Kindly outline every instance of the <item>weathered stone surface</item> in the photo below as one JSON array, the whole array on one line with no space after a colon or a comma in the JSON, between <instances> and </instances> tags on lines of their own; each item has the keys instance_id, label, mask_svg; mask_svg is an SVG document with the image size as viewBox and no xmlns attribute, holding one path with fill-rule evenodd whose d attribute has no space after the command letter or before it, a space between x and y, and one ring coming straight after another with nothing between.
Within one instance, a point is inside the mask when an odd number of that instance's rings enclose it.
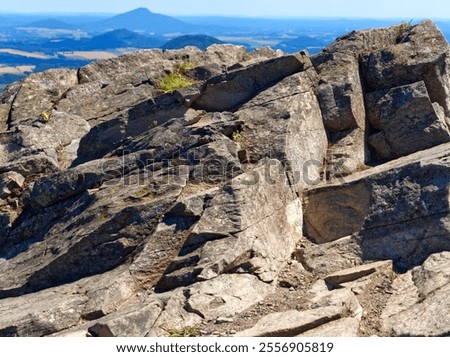
<instances>
[{"instance_id":1,"label":"weathered stone surface","mask_svg":"<svg viewBox=\"0 0 450 357\"><path fill-rule=\"evenodd\" d=\"M329 141L329 145L325 162L325 166L323 170L326 178L330 180L347 176L365 167L365 162L368 161L368 151L365 144L365 130L358 128L339 132L328 132Z\"/></svg>"},{"instance_id":2,"label":"weathered stone surface","mask_svg":"<svg viewBox=\"0 0 450 357\"><path fill-rule=\"evenodd\" d=\"M366 119L363 88L359 68L359 53L361 48L349 50L347 44L355 39L342 39L322 52L311 59L320 78L316 92L323 116L324 125L327 129L330 141L330 145L326 161L327 165L325 171L327 175L332 176L347 175L355 171L357 167L368 161L365 141Z\"/></svg>"},{"instance_id":3,"label":"weathered stone surface","mask_svg":"<svg viewBox=\"0 0 450 357\"><path fill-rule=\"evenodd\" d=\"M5 164L0 166L0 173L15 172L20 174L25 177L34 176L41 174L48 173L53 173L59 171L59 166L57 162L53 159L44 154L38 154L34 155L21 157L15 160L10 161Z\"/></svg>"},{"instance_id":4,"label":"weathered stone surface","mask_svg":"<svg viewBox=\"0 0 450 357\"><path fill-rule=\"evenodd\" d=\"M329 337L358 337L358 332L360 324L359 320L353 317L347 317L327 323L316 328L305 332L299 335L298 337L322 337L320 338Z\"/></svg>"},{"instance_id":5,"label":"weathered stone surface","mask_svg":"<svg viewBox=\"0 0 450 357\"><path fill-rule=\"evenodd\" d=\"M0 104L0 133L6 131L8 127L7 123L8 123L9 112L10 110L10 105L6 104Z\"/></svg>"},{"instance_id":6,"label":"weathered stone surface","mask_svg":"<svg viewBox=\"0 0 450 357\"><path fill-rule=\"evenodd\" d=\"M291 185L299 190L318 183L320 179L322 164L326 156L327 140L318 102L312 90L318 78L315 71L311 68L305 71L295 74L281 81L272 87L261 93L243 106L236 114L243 124L240 134L240 143L250 162L257 162L263 158L268 157L281 161L288 172L291 181Z\"/></svg>"},{"instance_id":7,"label":"weathered stone surface","mask_svg":"<svg viewBox=\"0 0 450 357\"><path fill-rule=\"evenodd\" d=\"M211 79L206 82L205 87L200 98L193 103L193 108L211 111L225 111L234 109L253 97L260 91L288 76L298 72L302 71L310 66L309 58L302 54L297 54L273 59L239 70L233 71L228 73Z\"/></svg>"},{"instance_id":8,"label":"weathered stone surface","mask_svg":"<svg viewBox=\"0 0 450 357\"><path fill-rule=\"evenodd\" d=\"M385 330L390 334L396 336L447 336L450 332L450 323L449 319L450 305L448 298L450 290L450 252L444 252L430 256L421 267L414 268L413 270L398 278L394 285L394 293L382 315Z\"/></svg>"},{"instance_id":9,"label":"weathered stone surface","mask_svg":"<svg viewBox=\"0 0 450 357\"><path fill-rule=\"evenodd\" d=\"M217 192L207 194L204 211L199 220L188 234L188 237L180 251L178 260L180 264L169 269L158 285L159 289L166 290L191 283L196 279L207 280L214 278L223 273L230 272L240 269L256 274L261 280L268 282L273 281L282 266L287 260L301 232L301 205L286 182L286 177L279 161L267 161L265 164L254 170L237 177ZM188 270L191 275L185 275ZM266 204L270 199L271 205Z\"/></svg>"},{"instance_id":10,"label":"weathered stone surface","mask_svg":"<svg viewBox=\"0 0 450 357\"><path fill-rule=\"evenodd\" d=\"M82 137L89 132L90 128L89 124L83 119L79 117L55 111L51 113L51 119L47 122L38 121L31 126L18 125L18 129L20 133L22 146L43 152L48 156L59 162L62 169L67 167L76 157L76 155L67 155L64 149Z\"/></svg>"},{"instance_id":11,"label":"weathered stone surface","mask_svg":"<svg viewBox=\"0 0 450 357\"><path fill-rule=\"evenodd\" d=\"M71 90L59 106L59 110L74 113L91 122L100 123L81 141L79 155L83 160L100 158L113 149L124 139L131 135L137 135L174 117L181 117L195 98L186 98L191 95L183 92L187 89L180 89L173 94L159 95L158 82L165 75L184 63L194 63L200 68L205 64L213 64L225 70L230 66L247 60L248 56L261 60L273 57L274 53L260 53L248 54L244 47L226 46L212 46L202 53L197 49L193 48L177 51L167 51L163 52L158 50L144 51L126 55L112 60L102 61L88 65L80 70L80 79L81 85ZM211 76L206 75L202 80L208 79L216 73L211 73ZM78 105L82 99L83 105Z\"/></svg>"},{"instance_id":12,"label":"weathered stone surface","mask_svg":"<svg viewBox=\"0 0 450 357\"><path fill-rule=\"evenodd\" d=\"M121 337L146 336L151 330L156 320L160 314L163 308L161 302L157 300L151 300L147 302L140 303L124 308L119 312L115 312L106 317L98 320L88 328L88 332L91 336L98 337Z\"/></svg>"},{"instance_id":13,"label":"weathered stone surface","mask_svg":"<svg viewBox=\"0 0 450 357\"><path fill-rule=\"evenodd\" d=\"M301 214L299 204L290 190L282 167L277 161L273 161L232 181L231 185L225 187L222 192L209 193L204 197L195 196L206 209L199 221L194 227L195 220L189 220L184 224L177 224L177 234L166 227L159 228L163 233L188 238L181 249L179 257L169 267L158 285L158 289L165 290L195 282L198 275L202 279L209 279L227 271L241 268L254 272L264 281L272 281L290 253L291 248L300 233ZM296 100L290 110L292 118L267 121L279 134L270 138L285 166L298 175L297 180L302 180L304 162L316 160L321 162L325 151L326 140L316 101L309 86L312 80L304 74L298 74L263 92L235 116L223 114L219 116L199 112L193 121L189 116L184 119L191 125L187 127L170 122L154 129L146 136L125 148L133 151L156 147L165 147L159 154L160 159L170 159L175 153L195 164L190 173L191 182L201 187L200 183L217 184L223 183L241 173L238 149L244 145L250 149L254 145L261 145L261 138L242 130L242 142L234 142L224 139L210 143L204 133L208 125L231 137L244 121L249 127L256 126L252 122L255 115L251 109L267 102L273 116L286 114L286 106L275 104L275 99L288 95ZM136 272L152 271L152 261L148 254L142 254L136 262ZM296 126L300 126L302 132L311 132L311 139L306 142L299 137L291 136ZM263 208L273 194L281 199L259 212L255 210L255 203L260 201ZM308 175L311 180L318 180L320 164L316 164ZM253 147L256 162L270 155L270 150L261 153ZM202 132L204 145L194 146ZM274 227L279 227L276 236L266 233ZM174 143L179 151L170 151L168 143ZM280 210L282 203L292 201L285 210ZM300 103L304 103L313 110L304 110ZM298 182L301 187L311 182ZM170 222L177 222L174 216ZM255 242L254 235L259 237Z\"/></svg>"},{"instance_id":14,"label":"weathered stone surface","mask_svg":"<svg viewBox=\"0 0 450 357\"><path fill-rule=\"evenodd\" d=\"M299 259L306 268L314 273L322 276L342 270L351 268L363 263L360 240L356 237L352 236L348 236L329 243L319 244L320 245L308 242L302 243L303 246L298 249L296 253L299 257Z\"/></svg>"},{"instance_id":15,"label":"weathered stone surface","mask_svg":"<svg viewBox=\"0 0 450 357\"><path fill-rule=\"evenodd\" d=\"M339 52L330 55L318 55L313 62L321 80L317 90L317 94L323 114L324 123L327 129L331 131L344 131L357 128L365 129L365 115L364 100L359 70L359 62L355 53Z\"/></svg>"},{"instance_id":16,"label":"weathered stone surface","mask_svg":"<svg viewBox=\"0 0 450 357\"><path fill-rule=\"evenodd\" d=\"M194 313L207 320L213 320L223 316L229 317L245 310L251 306L263 300L267 294L273 291L273 287L260 281L254 276L246 274L234 275L228 275L226 274L212 280L198 283L191 286L186 293L188 297L185 309L189 312Z\"/></svg>"},{"instance_id":17,"label":"weathered stone surface","mask_svg":"<svg viewBox=\"0 0 450 357\"><path fill-rule=\"evenodd\" d=\"M13 229L1 251L1 256L8 259L2 263L1 296L12 296L57 285L107 271L123 263L128 256L153 233L161 217L170 208L172 200L180 194L184 184L163 184L158 187L158 180L148 182L148 186L138 186L131 189L120 181L113 185L111 181L94 192L86 191L46 208L42 208L35 212L31 210L24 213L27 224L18 226ZM49 204L48 197L43 194L41 204ZM12 275L7 272L18 269L22 267L19 274ZM62 187L71 187L63 183ZM65 216L66 220L61 220L61 216ZM115 199L111 201L113 192ZM168 242L162 241L163 246ZM69 190L70 195L75 193ZM133 177L128 178L133 182ZM31 261L36 263L29 265Z\"/></svg>"},{"instance_id":18,"label":"weathered stone surface","mask_svg":"<svg viewBox=\"0 0 450 357\"><path fill-rule=\"evenodd\" d=\"M448 200L446 195L448 184L448 145L444 145L416 155L370 170L351 176L344 185L336 184L311 190L307 194L305 212L306 234L319 243L328 242L356 232L360 240L362 258L366 260L393 260L398 268L406 269L422 263L430 254L450 249L450 241L448 237L447 222L449 214Z\"/></svg>"},{"instance_id":19,"label":"weathered stone surface","mask_svg":"<svg viewBox=\"0 0 450 357\"><path fill-rule=\"evenodd\" d=\"M350 282L358 279L372 274L376 272L378 268L383 268L386 266L392 266L392 262L389 261L385 262L378 262L366 264L352 268L340 271L327 275L324 279L326 283L336 288L340 287L344 283Z\"/></svg>"},{"instance_id":20,"label":"weathered stone surface","mask_svg":"<svg viewBox=\"0 0 450 357\"><path fill-rule=\"evenodd\" d=\"M313 64L319 75L320 81L316 91L331 144L328 152L326 172L329 177L348 175L377 158L383 160L388 160L440 144L448 141L449 132L446 123L449 111L448 98L450 83L447 75L448 69L448 45L444 37L433 23L426 21L415 26L401 25L388 28L354 32L340 38L312 59ZM424 86L422 97L415 95L412 99L398 98L398 107L393 100L385 100L383 107L381 98L389 91L401 86L410 85L423 80ZM376 155L372 158L365 139L371 128L366 128L366 116L374 127L382 131L372 136L369 140L370 145ZM384 125L391 126L385 130L381 129L380 111L385 116ZM404 104L406 100L408 109Z\"/></svg>"},{"instance_id":21,"label":"weathered stone surface","mask_svg":"<svg viewBox=\"0 0 450 357\"><path fill-rule=\"evenodd\" d=\"M12 195L15 190L20 190L23 186L25 179L21 174L11 171L6 173L0 174L0 199L4 199Z\"/></svg>"},{"instance_id":22,"label":"weathered stone surface","mask_svg":"<svg viewBox=\"0 0 450 357\"><path fill-rule=\"evenodd\" d=\"M431 103L425 83L422 81L416 83L390 89L375 105L378 112L368 119L373 123L382 131L383 135L377 134L371 141L378 156L383 159L392 159L425 149L450 141L450 134L443 111L436 110L437 103L434 105Z\"/></svg>"},{"instance_id":23,"label":"weathered stone surface","mask_svg":"<svg viewBox=\"0 0 450 357\"><path fill-rule=\"evenodd\" d=\"M311 310L302 311L292 310L284 312L270 314L260 319L256 325L250 329L238 333L236 336L243 337L293 337L327 323L339 319L343 311L342 307L331 306L329 307L324 307Z\"/></svg>"},{"instance_id":24,"label":"weathered stone surface","mask_svg":"<svg viewBox=\"0 0 450 357\"><path fill-rule=\"evenodd\" d=\"M339 185L339 195L330 194L331 189L328 187L314 189L306 194L305 211L305 225L308 237L312 239L319 244L327 243L350 235L360 231L369 210L371 191L369 186L363 181L350 185Z\"/></svg>"},{"instance_id":25,"label":"weathered stone surface","mask_svg":"<svg viewBox=\"0 0 450 357\"><path fill-rule=\"evenodd\" d=\"M15 298L2 299L0 310L0 336L17 336L21 337L32 336L44 336L67 330L67 331L80 329L76 326L85 319L99 318L104 314L109 314L134 295L134 283L129 273L124 268L104 274L81 280L75 283L60 286L53 289L49 289ZM86 336L86 329L79 335Z\"/></svg>"},{"instance_id":26,"label":"weathered stone surface","mask_svg":"<svg viewBox=\"0 0 450 357\"><path fill-rule=\"evenodd\" d=\"M133 299L137 288L136 283L131 274L125 269L121 267L117 270L104 274L84 279L83 284L78 284L80 287L80 292L84 294L88 299L81 313L81 317L85 320L95 320L107 315L115 311L128 301Z\"/></svg>"},{"instance_id":27,"label":"weathered stone surface","mask_svg":"<svg viewBox=\"0 0 450 357\"><path fill-rule=\"evenodd\" d=\"M324 280L318 280L307 293L308 307L312 309L334 306L339 307L344 309L341 317L354 317L361 321L363 310L358 300L353 292L348 289L343 289L331 290Z\"/></svg>"},{"instance_id":28,"label":"weathered stone surface","mask_svg":"<svg viewBox=\"0 0 450 357\"><path fill-rule=\"evenodd\" d=\"M323 50L323 54L318 55L319 58L323 56L327 57L328 54L332 54L336 52L358 53L361 51L369 52L369 51L389 46L396 43L399 38L409 27L405 24L400 24L385 28L379 28L357 31L353 31L339 38Z\"/></svg>"},{"instance_id":29,"label":"weathered stone surface","mask_svg":"<svg viewBox=\"0 0 450 357\"><path fill-rule=\"evenodd\" d=\"M435 24L430 21L425 21L412 27L405 25L398 28L398 36L396 41L371 51L363 57L362 62L364 76L368 92L373 92L378 90L387 89L414 83L423 80L427 86L432 102L436 102L443 106L448 114L448 108L445 98L448 93L448 79L446 75L446 53L449 49L447 41Z\"/></svg>"},{"instance_id":30,"label":"weathered stone surface","mask_svg":"<svg viewBox=\"0 0 450 357\"><path fill-rule=\"evenodd\" d=\"M11 119L9 125L15 127L23 123L27 120L39 116L41 112L51 113L53 109L57 106L59 101L65 94L68 90L78 84L77 72L75 70L63 69L50 70L43 73L33 74L26 78L22 83L19 91L15 96L11 109L10 115Z\"/></svg>"},{"instance_id":31,"label":"weathered stone surface","mask_svg":"<svg viewBox=\"0 0 450 357\"><path fill-rule=\"evenodd\" d=\"M196 313L190 312L186 309L188 296L185 290L181 289L176 289L176 290L163 294L158 294L157 298L163 302L163 310L158 317L148 335L150 337L165 337L170 336L170 330L180 331L186 328L193 328L194 326L198 326L203 322L203 318Z\"/></svg>"},{"instance_id":32,"label":"weathered stone surface","mask_svg":"<svg viewBox=\"0 0 450 357\"><path fill-rule=\"evenodd\" d=\"M26 295L18 298L3 299L0 309L0 336L5 337L15 337L44 336L73 326L79 323L81 320L80 316L87 299L84 295L72 294L70 292L59 294L54 291L46 291L42 293Z\"/></svg>"},{"instance_id":33,"label":"weathered stone surface","mask_svg":"<svg viewBox=\"0 0 450 357\"><path fill-rule=\"evenodd\" d=\"M7 131L9 125L11 106L14 101L16 96L20 89L22 85L22 81L17 81L7 86L0 94L0 133Z\"/></svg>"},{"instance_id":34,"label":"weathered stone surface","mask_svg":"<svg viewBox=\"0 0 450 357\"><path fill-rule=\"evenodd\" d=\"M48 207L63 200L70 198L96 186L100 186L101 182L101 175L87 174L73 170L72 171L68 171L62 174L58 173L51 176L42 178L41 180L35 183L30 199L33 204L43 207Z\"/></svg>"}]
</instances>

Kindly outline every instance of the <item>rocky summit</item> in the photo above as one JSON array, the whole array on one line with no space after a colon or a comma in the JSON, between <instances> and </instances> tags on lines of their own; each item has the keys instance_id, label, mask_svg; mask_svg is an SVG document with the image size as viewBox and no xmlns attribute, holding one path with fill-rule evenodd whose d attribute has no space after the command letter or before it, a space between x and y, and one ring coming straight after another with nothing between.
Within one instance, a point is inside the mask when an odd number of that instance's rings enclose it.
<instances>
[{"instance_id":1,"label":"rocky summit","mask_svg":"<svg viewBox=\"0 0 450 357\"><path fill-rule=\"evenodd\" d=\"M214 45L202 51L192 47L174 51L148 50L90 64L78 70L60 69L32 75L8 87L0 96L0 336L9 336L335 336L447 336L450 329L450 47L437 27L430 20L413 26L407 24L349 33L313 57L304 52L289 55L266 48L249 53L242 46Z\"/></svg>"}]
</instances>

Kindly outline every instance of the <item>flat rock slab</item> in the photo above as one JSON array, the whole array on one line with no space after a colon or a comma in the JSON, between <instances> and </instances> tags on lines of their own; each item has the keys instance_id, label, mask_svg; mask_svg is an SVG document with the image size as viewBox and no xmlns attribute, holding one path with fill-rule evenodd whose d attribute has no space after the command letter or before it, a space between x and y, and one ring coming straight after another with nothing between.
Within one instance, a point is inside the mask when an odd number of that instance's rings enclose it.
<instances>
[{"instance_id":1,"label":"flat rock slab","mask_svg":"<svg viewBox=\"0 0 450 357\"><path fill-rule=\"evenodd\" d=\"M209 320L217 319L219 317L229 317L243 311L262 300L270 293L273 292L273 287L258 280L255 276L247 274L226 274L212 280L194 284L187 292L189 296L185 309L200 316Z\"/></svg>"},{"instance_id":2,"label":"flat rock slab","mask_svg":"<svg viewBox=\"0 0 450 357\"><path fill-rule=\"evenodd\" d=\"M450 233L449 229L450 211L448 199L450 165L449 160L449 144L432 148L348 177L344 181L317 187L305 193L304 217L306 236L318 244L315 249L321 250L318 245L335 241L342 237L351 236L360 248L360 258L365 261L393 260L397 270L406 271L421 264L432 254L450 250Z\"/></svg>"},{"instance_id":3,"label":"flat rock slab","mask_svg":"<svg viewBox=\"0 0 450 357\"><path fill-rule=\"evenodd\" d=\"M330 306L304 311L292 310L284 312L280 312L267 315L258 321L258 322L254 327L236 334L236 336L243 337L289 337L296 336L302 333L315 328L332 321L340 319L344 311L344 307Z\"/></svg>"},{"instance_id":4,"label":"flat rock slab","mask_svg":"<svg viewBox=\"0 0 450 357\"><path fill-rule=\"evenodd\" d=\"M202 94L199 99L194 102L193 108L211 111L224 111L231 110L244 103L253 97L259 92L288 76L301 71L312 65L307 55L299 54L297 55L290 55L267 60L256 65L233 71L213 78L207 81Z\"/></svg>"},{"instance_id":5,"label":"flat rock slab","mask_svg":"<svg viewBox=\"0 0 450 357\"><path fill-rule=\"evenodd\" d=\"M297 337L357 337L360 324L360 322L357 318L351 317L343 318L338 320L325 324L315 329L309 330L301 334Z\"/></svg>"},{"instance_id":6,"label":"flat rock slab","mask_svg":"<svg viewBox=\"0 0 450 357\"><path fill-rule=\"evenodd\" d=\"M330 285L336 288L340 287L341 284L357 280L363 277L370 275L374 273L378 270L383 268L388 267L392 268L392 261L383 261L363 265L348 269L343 270L327 275L324 280Z\"/></svg>"}]
</instances>

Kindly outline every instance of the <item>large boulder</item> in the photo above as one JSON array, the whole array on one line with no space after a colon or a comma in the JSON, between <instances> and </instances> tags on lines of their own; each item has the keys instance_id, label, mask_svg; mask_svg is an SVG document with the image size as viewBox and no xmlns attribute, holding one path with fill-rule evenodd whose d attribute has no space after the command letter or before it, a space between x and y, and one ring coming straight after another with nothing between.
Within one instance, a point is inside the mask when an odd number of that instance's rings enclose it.
<instances>
[{"instance_id":1,"label":"large boulder","mask_svg":"<svg viewBox=\"0 0 450 357\"><path fill-rule=\"evenodd\" d=\"M239 133L239 141L242 149L245 153L245 160L251 163L257 162L266 157L276 159L282 162L289 176L290 184L301 192L302 188L317 184L322 178L322 168L327 152L327 139L318 102L313 91L318 79L314 69L308 68L307 70L293 75L281 81L277 84L261 93L243 106L235 113L243 123Z\"/></svg>"},{"instance_id":2,"label":"large boulder","mask_svg":"<svg viewBox=\"0 0 450 357\"><path fill-rule=\"evenodd\" d=\"M78 85L77 71L68 69L58 69L30 75L22 83L20 89L14 98L11 108L9 126L15 127L34 117L39 116L41 112L51 113L57 106L59 102L69 89Z\"/></svg>"},{"instance_id":3,"label":"large boulder","mask_svg":"<svg viewBox=\"0 0 450 357\"><path fill-rule=\"evenodd\" d=\"M449 145L446 144L352 176L342 184L338 183L310 190L306 194L305 217L306 235L318 244L328 243L352 235L360 248L359 257L365 260L393 260L397 268L405 270L420 264L431 254L450 249L450 235L448 224L450 210L448 200L449 174L448 155Z\"/></svg>"},{"instance_id":4,"label":"large boulder","mask_svg":"<svg viewBox=\"0 0 450 357\"><path fill-rule=\"evenodd\" d=\"M316 89L330 143L326 171L330 178L351 174L367 164L381 160L386 161L434 146L448 141L449 92L450 84L448 76L448 44L441 32L432 22L426 21L414 26L403 24L388 28L354 32L340 38L311 59L320 77L320 82ZM370 135L369 147L366 140Z\"/></svg>"},{"instance_id":5,"label":"large boulder","mask_svg":"<svg viewBox=\"0 0 450 357\"><path fill-rule=\"evenodd\" d=\"M450 289L450 252L443 252L429 257L422 266L416 268L404 275L399 277L395 282L393 294L382 314L384 328L388 334L395 336L446 336L450 333L449 322L450 305L448 297Z\"/></svg>"},{"instance_id":6,"label":"large boulder","mask_svg":"<svg viewBox=\"0 0 450 357\"><path fill-rule=\"evenodd\" d=\"M209 111L228 111L236 108L246 102L253 97L259 92L276 83L282 79L295 73L302 71L311 66L309 58L303 53L280 57L261 62L255 65L233 71L213 78L207 81L198 99L194 101L193 108Z\"/></svg>"},{"instance_id":7,"label":"large boulder","mask_svg":"<svg viewBox=\"0 0 450 357\"><path fill-rule=\"evenodd\" d=\"M447 41L437 27L429 20L414 26L402 26L395 43L363 55L361 63L367 93L366 104L368 120L377 132L369 139L371 145L379 159L387 160L425 149L441 143L449 141L448 118L450 111L449 101L450 81L448 74L449 63L448 56L449 47Z\"/></svg>"},{"instance_id":8,"label":"large boulder","mask_svg":"<svg viewBox=\"0 0 450 357\"><path fill-rule=\"evenodd\" d=\"M345 176L350 174L371 160L366 142L366 120L364 80L361 76L360 67L360 57L362 53L370 49L377 49L394 43L400 27L394 27L385 29L373 29L365 31L353 32L338 39L320 53L312 58L312 62L320 78L320 82L316 89L316 93L319 101L325 126L327 129L330 145L327 157L327 164L325 170L328 177Z\"/></svg>"},{"instance_id":9,"label":"large boulder","mask_svg":"<svg viewBox=\"0 0 450 357\"><path fill-rule=\"evenodd\" d=\"M80 280L74 283L64 285L19 297L2 299L0 310L0 337L7 337L47 336L62 331L77 329L79 324L87 320L98 319L105 315L113 312L125 302L135 296L135 286L133 280L128 272L124 268L101 275ZM87 330L80 335L86 337Z\"/></svg>"},{"instance_id":10,"label":"large boulder","mask_svg":"<svg viewBox=\"0 0 450 357\"><path fill-rule=\"evenodd\" d=\"M443 108L437 103L431 102L425 83L421 81L416 83L393 88L384 94L375 93L370 96L372 98L382 96L375 104L369 98L368 103L372 104L372 112L376 107L376 113L369 117L370 122L380 131L369 138L369 142L380 158L385 160L395 158L428 148L450 141L450 134Z\"/></svg>"},{"instance_id":11,"label":"large boulder","mask_svg":"<svg viewBox=\"0 0 450 357\"><path fill-rule=\"evenodd\" d=\"M260 168L237 177L219 191L210 193L206 196L205 209L180 251L180 260L184 257L184 262L169 269L157 286L158 289L169 290L175 287L188 284L196 280L210 280L222 274L241 270L256 274L263 281L270 282L275 279L279 271L288 258L301 232L301 205L286 182L286 177L279 163L267 163ZM270 201L270 205L265 204Z\"/></svg>"}]
</instances>

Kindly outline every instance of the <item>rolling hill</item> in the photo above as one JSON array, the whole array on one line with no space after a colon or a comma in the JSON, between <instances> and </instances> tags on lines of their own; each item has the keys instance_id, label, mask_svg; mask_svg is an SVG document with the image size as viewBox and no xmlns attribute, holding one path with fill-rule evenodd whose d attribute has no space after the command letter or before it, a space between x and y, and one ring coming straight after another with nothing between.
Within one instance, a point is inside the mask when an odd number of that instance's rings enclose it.
<instances>
[{"instance_id":1,"label":"rolling hill","mask_svg":"<svg viewBox=\"0 0 450 357\"><path fill-rule=\"evenodd\" d=\"M49 18L48 19L44 19L32 22L25 25L24 27L36 28L57 29L61 29L72 30L76 29L76 26L57 19Z\"/></svg>"},{"instance_id":2,"label":"rolling hill","mask_svg":"<svg viewBox=\"0 0 450 357\"><path fill-rule=\"evenodd\" d=\"M156 48L161 46L164 42L160 37L154 36L147 36L125 29L118 29L90 38L78 40L74 40L70 39L56 42L54 41L47 42L43 47L48 50L59 51L80 51L103 50L108 50L122 48L137 48L141 49L150 48Z\"/></svg>"},{"instance_id":3,"label":"rolling hill","mask_svg":"<svg viewBox=\"0 0 450 357\"><path fill-rule=\"evenodd\" d=\"M168 42L161 47L164 49L179 49L183 48L187 46L193 46L197 47L202 50L203 50L210 46L214 44L220 44L224 43L217 38L205 35L183 35L185 36L180 36L173 39Z\"/></svg>"}]
</instances>

